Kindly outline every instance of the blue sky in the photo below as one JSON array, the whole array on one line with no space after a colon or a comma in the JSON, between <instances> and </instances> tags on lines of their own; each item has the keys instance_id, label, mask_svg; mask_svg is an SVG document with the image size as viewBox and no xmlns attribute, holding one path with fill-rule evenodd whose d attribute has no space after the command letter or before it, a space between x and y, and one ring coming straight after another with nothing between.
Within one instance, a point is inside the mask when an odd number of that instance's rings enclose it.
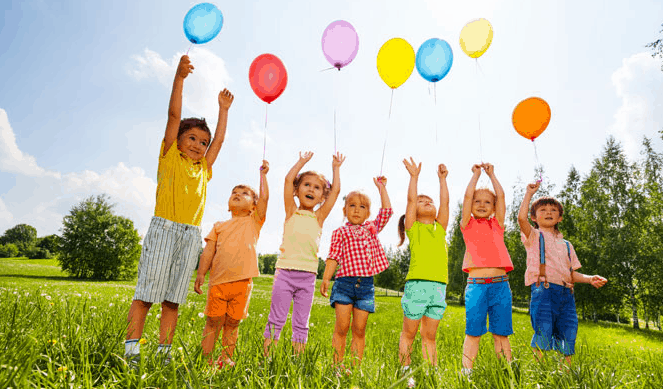
<instances>
[{"instance_id":1,"label":"blue sky","mask_svg":"<svg viewBox=\"0 0 663 389\"><path fill-rule=\"evenodd\" d=\"M572 165L586 174L610 134L616 136L631 158L637 158L642 135L654 138L663 125L663 72L645 45L661 36L663 3L657 0L584 2L562 0L554 2L480 1L456 2L418 0L409 2L395 1L276 2L266 1L214 1L225 17L220 35L209 43L191 48L190 56L196 70L185 82L183 116L202 116L215 125L218 109L216 94L226 86L237 96L229 114L227 138L215 165L202 226L205 234L215 221L228 219L227 202L232 186L243 182L258 187L266 105L253 94L248 81L248 69L255 56L268 52L279 56L288 70L289 82L283 95L269 106L267 153L271 198L259 245L260 253L278 251L284 219L282 194L283 178L302 150L316 153L307 167L331 176L331 156L334 150L333 114L336 109L338 150L348 156L341 170L342 194L363 187L373 200L372 213L376 215L380 198L370 178L379 174L383 140L388 133L384 172L396 214L380 237L385 245L396 245L396 219L404 212L408 175L400 161L410 155L423 164L419 191L437 197L436 164L446 163L453 211L471 175L470 166L482 160L493 163L510 201L511 186L533 177L534 152L531 143L515 133L511 125L511 114L518 101L535 95L544 98L552 108L552 121L537 141L538 155L550 182L561 188ZM36 227L40 236L60 232L62 220L71 207L90 195L109 193L118 213L133 220L140 234L145 234L154 209L158 152L166 122L167 104L178 58L190 47L181 27L184 16L195 1L87 2L7 1L1 3L0 55L0 232L22 222ZM436 105L427 84L416 72L394 94L392 116L388 118L391 91L378 76L375 59L381 44L394 37L404 38L416 49L433 36L450 42L455 60L447 77L438 83ZM358 57L342 71L319 71L328 67L319 41L327 24L340 18L351 22L359 34ZM459 35L465 23L482 16L494 25L494 43L478 61L480 68L460 50ZM332 230L342 224L342 204L339 199L323 230L320 257L326 256ZM482 152L478 148L480 115Z\"/></svg>"}]
</instances>

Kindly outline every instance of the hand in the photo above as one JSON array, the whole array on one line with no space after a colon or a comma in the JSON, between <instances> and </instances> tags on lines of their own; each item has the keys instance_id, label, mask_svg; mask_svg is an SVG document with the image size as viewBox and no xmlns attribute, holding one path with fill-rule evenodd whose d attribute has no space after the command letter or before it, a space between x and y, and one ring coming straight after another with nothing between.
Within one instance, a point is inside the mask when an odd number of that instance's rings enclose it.
<instances>
[{"instance_id":1,"label":"hand","mask_svg":"<svg viewBox=\"0 0 663 389\"><path fill-rule=\"evenodd\" d=\"M198 274L194 285L194 291L198 294L202 294L201 286L204 284L205 279L205 275L203 274Z\"/></svg>"},{"instance_id":2,"label":"hand","mask_svg":"<svg viewBox=\"0 0 663 389\"><path fill-rule=\"evenodd\" d=\"M445 179L447 178L448 172L447 168L445 164L439 164L438 167L438 176L440 180Z\"/></svg>"},{"instance_id":3,"label":"hand","mask_svg":"<svg viewBox=\"0 0 663 389\"><path fill-rule=\"evenodd\" d=\"M385 176L381 176L373 178L374 183L379 190L386 187L387 179Z\"/></svg>"},{"instance_id":4,"label":"hand","mask_svg":"<svg viewBox=\"0 0 663 389\"><path fill-rule=\"evenodd\" d=\"M311 152L305 152L303 155L300 151L299 156L299 162L306 163L312 159L313 153Z\"/></svg>"},{"instance_id":5,"label":"hand","mask_svg":"<svg viewBox=\"0 0 663 389\"><path fill-rule=\"evenodd\" d=\"M538 180L537 182L528 184L526 188L526 194L531 195L532 195L537 192L540 185L540 183Z\"/></svg>"},{"instance_id":6,"label":"hand","mask_svg":"<svg viewBox=\"0 0 663 389\"><path fill-rule=\"evenodd\" d=\"M484 170L488 176L492 176L494 173L494 167L492 164L488 163L484 163L482 166Z\"/></svg>"},{"instance_id":7,"label":"hand","mask_svg":"<svg viewBox=\"0 0 663 389\"><path fill-rule=\"evenodd\" d=\"M472 167L472 171L475 175L479 175L481 174L481 170L483 166L482 164L474 164Z\"/></svg>"},{"instance_id":8,"label":"hand","mask_svg":"<svg viewBox=\"0 0 663 389\"><path fill-rule=\"evenodd\" d=\"M189 57L187 55L183 55L180 60L176 73L176 77L178 77L184 79L191 73L192 73L194 68L193 65L191 65Z\"/></svg>"},{"instance_id":9,"label":"hand","mask_svg":"<svg viewBox=\"0 0 663 389\"><path fill-rule=\"evenodd\" d=\"M228 110L231 106L234 99L234 95L228 90L224 89L219 93L218 97L219 107L222 109Z\"/></svg>"},{"instance_id":10,"label":"hand","mask_svg":"<svg viewBox=\"0 0 663 389\"><path fill-rule=\"evenodd\" d=\"M269 169L269 162L265 160L263 160L263 162L260 168L260 173L261 175L265 175L268 173Z\"/></svg>"},{"instance_id":11,"label":"hand","mask_svg":"<svg viewBox=\"0 0 663 389\"><path fill-rule=\"evenodd\" d=\"M332 165L333 169L336 169L340 167L344 161L346 157L339 152L337 152L333 157Z\"/></svg>"},{"instance_id":12,"label":"hand","mask_svg":"<svg viewBox=\"0 0 663 389\"><path fill-rule=\"evenodd\" d=\"M327 291L328 293L328 289L330 282L329 280L323 280L320 286L320 291L321 295L325 297L329 297Z\"/></svg>"},{"instance_id":13,"label":"hand","mask_svg":"<svg viewBox=\"0 0 663 389\"><path fill-rule=\"evenodd\" d=\"M408 159L404 159L403 162L411 177L418 177L419 174L421 170L421 163L419 163L418 167L415 162L411 156L409 161L406 160Z\"/></svg>"},{"instance_id":14,"label":"hand","mask_svg":"<svg viewBox=\"0 0 663 389\"><path fill-rule=\"evenodd\" d=\"M591 275L590 283L591 285L598 289L599 288L603 286L607 283L607 279L598 275L593 275L592 277Z\"/></svg>"}]
</instances>

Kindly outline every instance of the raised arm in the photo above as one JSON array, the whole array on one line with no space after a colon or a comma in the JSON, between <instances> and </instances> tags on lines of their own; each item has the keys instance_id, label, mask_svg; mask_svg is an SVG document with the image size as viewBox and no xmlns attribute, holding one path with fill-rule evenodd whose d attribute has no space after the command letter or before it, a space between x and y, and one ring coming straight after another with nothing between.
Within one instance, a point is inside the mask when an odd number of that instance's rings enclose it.
<instances>
[{"instance_id":1,"label":"raised arm","mask_svg":"<svg viewBox=\"0 0 663 389\"><path fill-rule=\"evenodd\" d=\"M206 245L201 255L199 267L198 267L196 280L194 286L194 291L199 294L202 294L202 290L201 288L205 281L205 277L211 266L212 260L215 254L216 248L216 241L207 241Z\"/></svg>"},{"instance_id":2,"label":"raised arm","mask_svg":"<svg viewBox=\"0 0 663 389\"><path fill-rule=\"evenodd\" d=\"M449 195L447 183L446 178L448 174L448 171L445 164L440 164L438 167L438 174L440 186L440 202L437 216L436 220L442 227L446 232L449 218Z\"/></svg>"},{"instance_id":3,"label":"raised arm","mask_svg":"<svg viewBox=\"0 0 663 389\"><path fill-rule=\"evenodd\" d=\"M340 167L345 160L345 156L337 152L337 154L333 156L332 166L333 170L333 179L329 195L320 208L316 212L317 219L320 226L322 226L329 213L330 213L337 199L340 192Z\"/></svg>"},{"instance_id":4,"label":"raised arm","mask_svg":"<svg viewBox=\"0 0 663 389\"><path fill-rule=\"evenodd\" d=\"M285 178L284 189L284 203L286 215L286 220L289 219L296 210L297 206L294 200L294 181L300 171L307 162L312 158L313 154L312 152L305 152L303 155L300 151L298 161L296 162L287 174Z\"/></svg>"},{"instance_id":5,"label":"raised arm","mask_svg":"<svg viewBox=\"0 0 663 389\"><path fill-rule=\"evenodd\" d=\"M417 204L418 190L417 192L418 177L421 170L421 163L416 164L412 157L410 157L410 161L404 158L403 162L410 175L410 179L408 188L407 201L404 224L406 231L410 229L416 219Z\"/></svg>"},{"instance_id":6,"label":"raised arm","mask_svg":"<svg viewBox=\"0 0 663 389\"><path fill-rule=\"evenodd\" d=\"M505 215L506 211L505 198L505 193L494 172L494 165L488 163L484 163L483 168L486 173L490 179L494 189L496 197L495 208L495 215L498 222L504 229L505 226Z\"/></svg>"},{"instance_id":7,"label":"raised arm","mask_svg":"<svg viewBox=\"0 0 663 389\"><path fill-rule=\"evenodd\" d=\"M260 169L260 181L259 196L256 210L260 220L264 221L266 217L266 213L268 202L269 196L269 192L267 178L267 174L269 170L269 165L268 161L264 160Z\"/></svg>"},{"instance_id":8,"label":"raised arm","mask_svg":"<svg viewBox=\"0 0 663 389\"><path fill-rule=\"evenodd\" d=\"M171 145L175 142L179 129L181 118L182 96L184 80L189 74L193 72L194 67L191 65L189 57L187 55L183 55L180 60L173 83L173 86L169 103L168 118L165 132L164 141L163 156L169 150Z\"/></svg>"},{"instance_id":9,"label":"raised arm","mask_svg":"<svg viewBox=\"0 0 663 389\"><path fill-rule=\"evenodd\" d=\"M471 217L471 210L474 193L478 180L481 174L481 169L482 165L476 164L472 166L472 171L473 175L466 189L463 201L461 223L460 221L460 226L463 230L467 225Z\"/></svg>"},{"instance_id":10,"label":"raised arm","mask_svg":"<svg viewBox=\"0 0 663 389\"><path fill-rule=\"evenodd\" d=\"M389 196L386 189L387 178L383 176L373 178L374 183L378 189L380 194L381 200L381 208L392 208Z\"/></svg>"},{"instance_id":11,"label":"raised arm","mask_svg":"<svg viewBox=\"0 0 663 389\"><path fill-rule=\"evenodd\" d=\"M534 194L538 189L540 185L540 181L535 183L532 183L527 186L525 195L521 203L518 215L518 221L520 228L521 232L525 235L526 238L530 236L532 229L528 219L529 205Z\"/></svg>"},{"instance_id":12,"label":"raised arm","mask_svg":"<svg viewBox=\"0 0 663 389\"><path fill-rule=\"evenodd\" d=\"M225 138L229 108L232 104L234 97L231 92L225 89L218 94L219 112L215 133L212 141L205 155L208 167L211 168L215 161L221 148Z\"/></svg>"}]
</instances>

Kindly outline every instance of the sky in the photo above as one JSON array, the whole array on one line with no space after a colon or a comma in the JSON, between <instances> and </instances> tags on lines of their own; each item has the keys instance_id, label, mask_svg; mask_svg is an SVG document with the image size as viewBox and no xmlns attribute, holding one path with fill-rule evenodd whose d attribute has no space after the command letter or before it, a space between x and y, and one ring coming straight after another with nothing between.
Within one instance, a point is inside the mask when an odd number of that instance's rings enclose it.
<instances>
[{"instance_id":1,"label":"sky","mask_svg":"<svg viewBox=\"0 0 663 389\"><path fill-rule=\"evenodd\" d=\"M187 49L195 70L185 81L182 117L205 117L214 130L218 113L217 93L226 87L236 96L229 113L226 140L215 163L202 225L205 236L215 222L230 219L227 204L232 187L241 183L258 187L264 134L269 171L270 202L258 245L259 253L278 253L284 224L283 179L302 151L315 152L305 169L317 170L331 178L335 131L337 150L347 156L341 168L341 195L362 188L372 198L371 214L377 215L380 199L372 178L380 173L383 144L387 139L383 169L395 214L379 238L384 245L396 247L398 217L404 213L409 176L401 160L410 156L423 164L418 191L438 199L437 163L447 164L452 215L470 179L472 163L492 162L510 204L514 186L534 179L535 154L531 142L515 133L510 116L518 102L533 95L545 99L553 110L547 130L536 140L537 156L545 171L545 180L560 190L572 166L587 175L610 135L616 137L631 160L638 158L643 135L654 139L656 149L663 151L658 131L663 128L663 74L660 60L644 45L662 37L663 4L660 0L617 1L476 1L454 2L434 0L336 1L214 1L225 17L222 31L212 42L191 47L183 32L183 17L196 1L72 1L20 0L0 3L0 233L22 222L36 227L39 236L61 234L62 220L77 203L92 195L108 193L116 213L132 220L140 235L145 234L154 213L158 154L166 123L169 97L177 63ZM397 36L406 40L416 49L429 38L444 39L451 45L454 57L450 73L432 88L416 71L394 93L381 81L376 68L377 53L384 42ZM285 92L268 107L251 91L247 72L253 58L268 52L281 58L289 74ZM341 71L321 71L329 67L321 48L321 36L328 23L341 19L352 23L360 37L357 58ZM479 17L489 20L495 30L492 45L477 62L464 54L458 41L463 25ZM341 197L324 224L319 256L327 256L332 231L343 224ZM478 185L490 185L483 176Z\"/></svg>"}]
</instances>

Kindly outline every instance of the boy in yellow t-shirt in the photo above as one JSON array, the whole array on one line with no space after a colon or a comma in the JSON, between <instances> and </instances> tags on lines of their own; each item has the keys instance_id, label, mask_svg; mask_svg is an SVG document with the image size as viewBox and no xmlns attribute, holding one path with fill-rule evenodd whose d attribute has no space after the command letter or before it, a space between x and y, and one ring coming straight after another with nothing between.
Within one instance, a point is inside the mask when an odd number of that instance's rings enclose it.
<instances>
[{"instance_id":1,"label":"boy in yellow t-shirt","mask_svg":"<svg viewBox=\"0 0 663 389\"><path fill-rule=\"evenodd\" d=\"M265 221L266 212L269 194L266 175L269 169L269 163L264 160L260 170L260 193L258 197L250 186L238 185L233 188L228 204L233 218L224 222L217 222L205 239L206 245L201 258L194 289L198 294L202 294L201 287L204 283L206 274L210 271L209 287L205 312L207 316L201 345L204 356L208 358L208 363L212 366L212 354L221 329L223 329L223 336L222 340L223 350L217 362L218 368L235 366L232 358L238 336L239 324L247 315L252 286L252 278L259 276L258 262L256 246L261 228Z\"/></svg>"},{"instance_id":2,"label":"boy in yellow t-shirt","mask_svg":"<svg viewBox=\"0 0 663 389\"><path fill-rule=\"evenodd\" d=\"M201 247L201 235L200 226L205 204L207 183L213 174L211 168L219 153L225 136L228 112L234 98L226 88L219 93L219 113L215 136L210 144L211 133L204 119L185 119L180 122L184 79L194 70L187 55L180 59L173 85L169 106L168 120L159 156L155 213L144 241L138 268L138 279L135 294L127 318L129 322L125 344L125 357L133 367L138 367L140 359L140 338L142 334L146 316L153 303L161 303L162 308L158 354L162 356L165 364L170 361L169 354L177 321L179 305L185 302L190 278L196 265Z\"/></svg>"}]
</instances>

